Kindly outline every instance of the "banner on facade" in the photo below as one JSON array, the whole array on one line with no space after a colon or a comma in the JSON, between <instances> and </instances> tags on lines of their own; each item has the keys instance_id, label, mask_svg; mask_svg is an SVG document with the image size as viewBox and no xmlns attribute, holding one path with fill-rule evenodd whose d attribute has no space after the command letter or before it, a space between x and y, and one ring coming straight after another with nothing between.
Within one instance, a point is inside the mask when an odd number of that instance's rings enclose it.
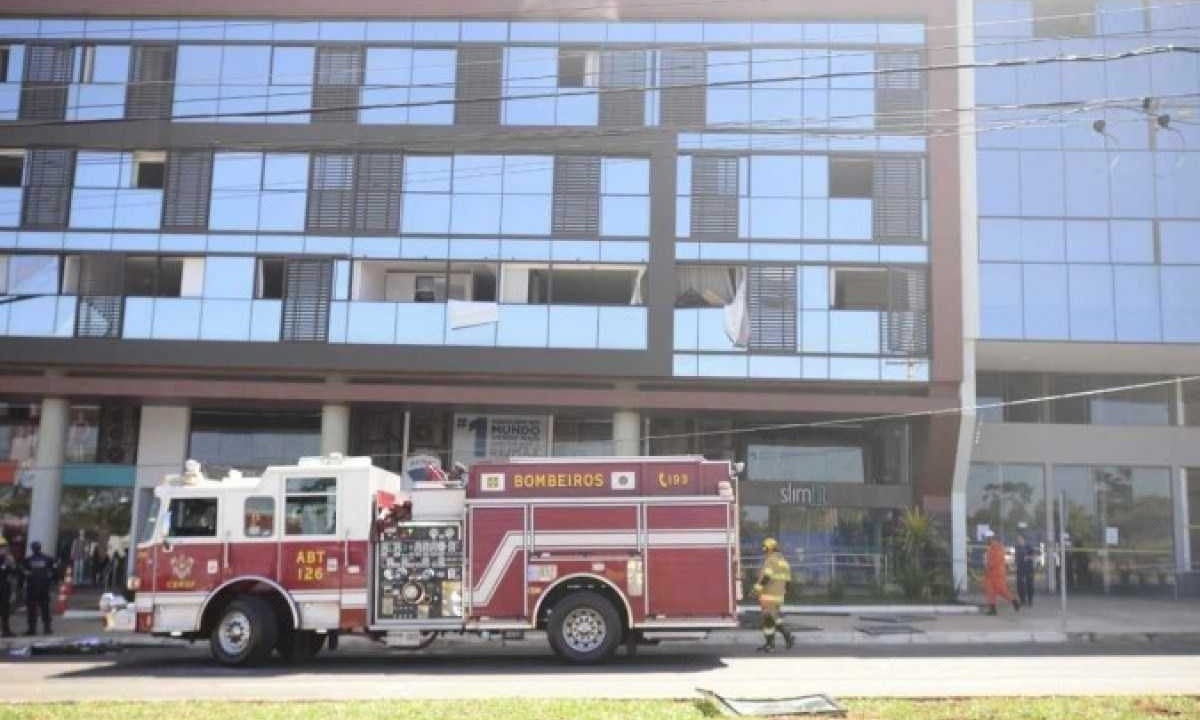
<instances>
[{"instance_id":1,"label":"banner on facade","mask_svg":"<svg viewBox=\"0 0 1200 720\"><path fill-rule=\"evenodd\" d=\"M469 465L486 458L496 459L525 456L538 457L548 455L549 416L481 415L460 414L455 416L452 453L454 461Z\"/></svg>"}]
</instances>

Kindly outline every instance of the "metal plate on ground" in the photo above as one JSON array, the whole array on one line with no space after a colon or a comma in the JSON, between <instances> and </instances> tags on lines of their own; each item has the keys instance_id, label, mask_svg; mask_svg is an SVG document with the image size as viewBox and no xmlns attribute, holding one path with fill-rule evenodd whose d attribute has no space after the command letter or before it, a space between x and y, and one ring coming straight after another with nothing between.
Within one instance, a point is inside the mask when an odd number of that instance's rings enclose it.
<instances>
[{"instance_id":1,"label":"metal plate on ground","mask_svg":"<svg viewBox=\"0 0 1200 720\"><path fill-rule=\"evenodd\" d=\"M900 624L908 624L924 622L932 622L935 618L929 615L893 614L882 614L878 615L860 615L859 620L866 622L870 622Z\"/></svg>"},{"instance_id":2,"label":"metal plate on ground","mask_svg":"<svg viewBox=\"0 0 1200 720\"><path fill-rule=\"evenodd\" d=\"M898 624L881 624L879 625L862 625L854 627L858 631L871 636L898 635L923 634L923 631L910 625Z\"/></svg>"},{"instance_id":3,"label":"metal plate on ground","mask_svg":"<svg viewBox=\"0 0 1200 720\"><path fill-rule=\"evenodd\" d=\"M816 716L843 716L846 712L825 694L815 694L784 698L730 698L698 687L697 691L719 709L725 715L734 716L781 717Z\"/></svg>"}]
</instances>

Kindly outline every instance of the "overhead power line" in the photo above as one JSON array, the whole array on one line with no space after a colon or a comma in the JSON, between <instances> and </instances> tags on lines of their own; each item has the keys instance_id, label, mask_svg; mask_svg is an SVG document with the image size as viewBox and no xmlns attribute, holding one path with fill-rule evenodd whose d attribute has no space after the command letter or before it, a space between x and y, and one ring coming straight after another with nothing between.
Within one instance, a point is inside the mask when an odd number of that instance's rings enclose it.
<instances>
[{"instance_id":1,"label":"overhead power line","mask_svg":"<svg viewBox=\"0 0 1200 720\"><path fill-rule=\"evenodd\" d=\"M1004 59L983 62L934 64L901 68L875 68L868 70L831 72L693 83L686 83L629 88L622 87L573 89L568 95L574 97L684 89L743 89L754 86L827 79L884 76L902 73L930 72L1029 66L1074 62L1106 62L1178 52L1192 54L1200 53L1200 46L1167 44L1150 46L1112 53ZM564 94L557 89L552 92L540 92L520 95L506 94L477 98L456 98L406 102L365 104L359 103L303 109L259 110L175 115L133 120L122 118L102 119L25 121L5 124L10 128L60 126L74 126L167 120L181 121L232 118L260 118L381 109L423 108L467 104L559 98Z\"/></svg>"},{"instance_id":2,"label":"overhead power line","mask_svg":"<svg viewBox=\"0 0 1200 720\"><path fill-rule=\"evenodd\" d=\"M1067 116L1108 108L1121 108L1117 103L1141 103L1141 98L1104 99L1083 105L1076 103L1045 103L995 107L1056 110L1057 112L1026 119L1003 121L984 126L964 126L959 123L948 123L941 127L928 128L920 134L927 137L938 137L963 134L975 134L1024 128L1065 126ZM428 181L456 178L474 179L502 175L510 172L506 166L495 166L493 170L474 168L466 173L449 170L405 171L406 176L416 175ZM335 147L292 152L335 152L339 150L370 149L378 150L377 146L347 140ZM755 150L787 149L792 141L788 138L778 138L773 145L762 138L757 138ZM627 137L627 133L612 129L605 131L588 131L577 133L572 137ZM531 162L523 165L515 174L548 172L548 168L544 162ZM243 191L224 191L219 195L223 198L251 197L260 193L261 189L247 189ZM83 162L87 167L120 165L121 161L92 159ZM595 150L591 145L565 145L559 141L555 150ZM94 205L83 204L75 207L82 210L102 210L114 207L113 202ZM236 148L222 148L230 152L247 152L266 151L271 148L240 146ZM1131 124L1145 122L1144 118L1130 117L1109 121L1114 124ZM307 177L293 181L295 191L307 190ZM146 201L122 204L122 207L151 206L159 203ZM610 159L620 162L638 162L646 159L638 157L617 157ZM657 137L648 137L640 143L650 144L658 142ZM1200 97L1200 93L1190 93L1170 97ZM475 139L486 139L489 134L479 134ZM406 151L414 149L407 145L398 149ZM525 153L506 153L520 158ZM962 112L967 109L948 109L952 112ZM857 118L870 116L845 116Z\"/></svg>"}]
</instances>

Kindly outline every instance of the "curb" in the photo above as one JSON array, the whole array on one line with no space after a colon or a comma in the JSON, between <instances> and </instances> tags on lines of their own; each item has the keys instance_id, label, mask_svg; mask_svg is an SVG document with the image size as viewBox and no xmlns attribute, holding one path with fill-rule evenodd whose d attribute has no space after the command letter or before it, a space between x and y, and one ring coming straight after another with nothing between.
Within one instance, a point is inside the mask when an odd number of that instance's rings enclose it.
<instances>
[{"instance_id":1,"label":"curb","mask_svg":"<svg viewBox=\"0 0 1200 720\"><path fill-rule=\"evenodd\" d=\"M838 616L855 615L970 615L980 614L983 610L982 606L973 604L935 605L838 605L816 604L784 604L781 609L784 614L817 616L828 615ZM760 612L758 605L743 604L738 606L738 613L742 615Z\"/></svg>"}]
</instances>

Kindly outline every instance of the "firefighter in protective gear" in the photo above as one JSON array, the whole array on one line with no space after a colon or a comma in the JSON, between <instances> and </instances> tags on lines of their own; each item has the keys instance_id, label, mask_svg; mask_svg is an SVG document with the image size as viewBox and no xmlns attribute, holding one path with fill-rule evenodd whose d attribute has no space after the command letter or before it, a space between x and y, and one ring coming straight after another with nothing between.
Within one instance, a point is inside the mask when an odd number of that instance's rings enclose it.
<instances>
[{"instance_id":1,"label":"firefighter in protective gear","mask_svg":"<svg viewBox=\"0 0 1200 720\"><path fill-rule=\"evenodd\" d=\"M761 652L773 652L775 648L775 635L777 631L783 635L787 648L792 648L794 644L794 635L783 625L781 608L785 597L787 586L791 579L791 572L789 564L779 550L777 541L772 538L768 538L763 541L762 548L764 555L763 568L754 589L759 599L761 614L761 628L764 635L764 644L757 649Z\"/></svg>"}]
</instances>

